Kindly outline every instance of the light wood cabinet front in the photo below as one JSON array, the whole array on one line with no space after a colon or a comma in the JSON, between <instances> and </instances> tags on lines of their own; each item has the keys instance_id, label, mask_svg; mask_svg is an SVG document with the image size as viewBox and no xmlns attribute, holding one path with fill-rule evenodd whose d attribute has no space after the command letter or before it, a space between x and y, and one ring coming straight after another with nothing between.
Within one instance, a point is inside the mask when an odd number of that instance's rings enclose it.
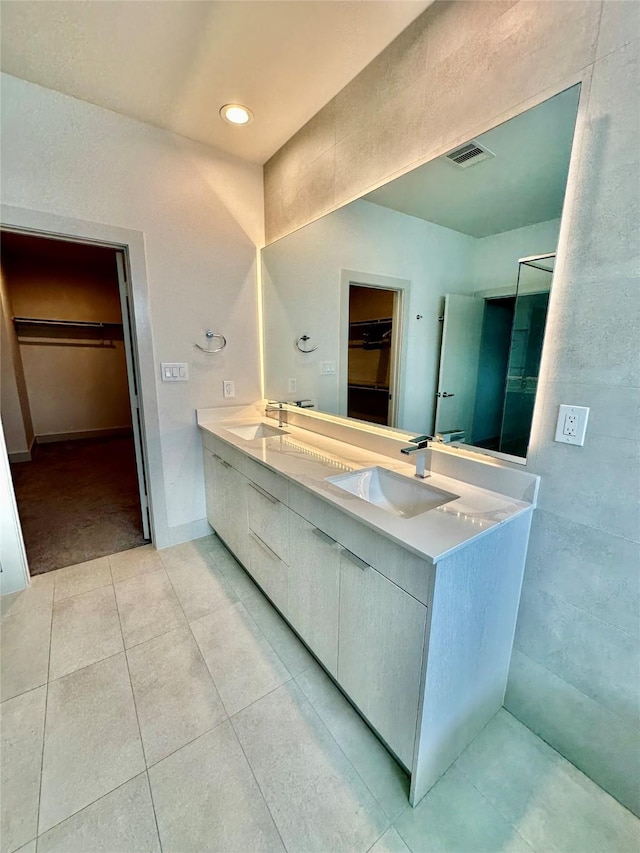
<instances>
[{"instance_id":1,"label":"light wood cabinet front","mask_svg":"<svg viewBox=\"0 0 640 853\"><path fill-rule=\"evenodd\" d=\"M340 549L336 542L292 511L290 521L290 558L288 600L288 618L310 648L333 676L337 676L339 596L340 590Z\"/></svg>"},{"instance_id":2,"label":"light wood cabinet front","mask_svg":"<svg viewBox=\"0 0 640 853\"><path fill-rule=\"evenodd\" d=\"M407 768L412 768L419 702L427 613L427 608L375 570L343 550L341 558L338 676L339 683Z\"/></svg>"}]
</instances>

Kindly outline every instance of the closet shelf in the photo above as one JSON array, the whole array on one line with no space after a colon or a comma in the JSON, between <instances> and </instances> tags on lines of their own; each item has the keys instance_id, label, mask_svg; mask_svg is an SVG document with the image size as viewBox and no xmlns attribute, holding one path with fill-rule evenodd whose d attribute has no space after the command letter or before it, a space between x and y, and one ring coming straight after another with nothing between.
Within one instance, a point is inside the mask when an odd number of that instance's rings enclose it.
<instances>
[{"instance_id":1,"label":"closet shelf","mask_svg":"<svg viewBox=\"0 0 640 853\"><path fill-rule=\"evenodd\" d=\"M56 319L38 318L12 317L14 324L19 325L35 325L56 326L80 328L95 328L122 327L122 323L112 322L73 321Z\"/></svg>"}]
</instances>

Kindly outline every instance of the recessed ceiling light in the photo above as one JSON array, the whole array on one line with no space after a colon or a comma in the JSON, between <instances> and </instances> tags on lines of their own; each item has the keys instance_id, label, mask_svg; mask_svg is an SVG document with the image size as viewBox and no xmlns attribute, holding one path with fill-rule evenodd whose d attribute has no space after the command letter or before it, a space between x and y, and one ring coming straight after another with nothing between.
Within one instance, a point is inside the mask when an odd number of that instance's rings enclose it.
<instances>
[{"instance_id":1,"label":"recessed ceiling light","mask_svg":"<svg viewBox=\"0 0 640 853\"><path fill-rule=\"evenodd\" d=\"M225 104L220 110L220 114L223 119L229 123L236 125L245 125L251 122L254 117L250 109L240 104Z\"/></svg>"}]
</instances>

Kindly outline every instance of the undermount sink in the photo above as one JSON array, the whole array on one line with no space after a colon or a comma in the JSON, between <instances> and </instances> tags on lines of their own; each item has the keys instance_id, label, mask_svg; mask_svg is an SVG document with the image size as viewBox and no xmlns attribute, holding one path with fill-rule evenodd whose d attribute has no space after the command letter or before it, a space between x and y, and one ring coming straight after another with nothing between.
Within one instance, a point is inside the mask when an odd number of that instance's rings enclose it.
<instances>
[{"instance_id":1,"label":"undermount sink","mask_svg":"<svg viewBox=\"0 0 640 853\"><path fill-rule=\"evenodd\" d=\"M261 438L267 438L277 436L288 435L287 431L274 426L259 422L260 423L246 424L224 427L227 431L245 440L251 440Z\"/></svg>"},{"instance_id":2,"label":"undermount sink","mask_svg":"<svg viewBox=\"0 0 640 853\"><path fill-rule=\"evenodd\" d=\"M369 503L379 507L396 516L410 518L454 500L460 496L433 487L427 484L376 466L326 478L327 481Z\"/></svg>"}]
</instances>

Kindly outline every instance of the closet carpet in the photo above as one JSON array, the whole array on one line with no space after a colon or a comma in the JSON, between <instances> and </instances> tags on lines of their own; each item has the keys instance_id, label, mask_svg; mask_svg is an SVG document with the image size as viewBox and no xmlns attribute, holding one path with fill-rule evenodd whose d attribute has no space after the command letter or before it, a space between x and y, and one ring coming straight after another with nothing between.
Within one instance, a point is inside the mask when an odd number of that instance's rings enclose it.
<instances>
[{"instance_id":1,"label":"closet carpet","mask_svg":"<svg viewBox=\"0 0 640 853\"><path fill-rule=\"evenodd\" d=\"M133 440L130 436L111 438L78 440L38 445L33 461L12 464L11 469L30 571L34 575L130 549L144 544Z\"/></svg>"}]
</instances>

